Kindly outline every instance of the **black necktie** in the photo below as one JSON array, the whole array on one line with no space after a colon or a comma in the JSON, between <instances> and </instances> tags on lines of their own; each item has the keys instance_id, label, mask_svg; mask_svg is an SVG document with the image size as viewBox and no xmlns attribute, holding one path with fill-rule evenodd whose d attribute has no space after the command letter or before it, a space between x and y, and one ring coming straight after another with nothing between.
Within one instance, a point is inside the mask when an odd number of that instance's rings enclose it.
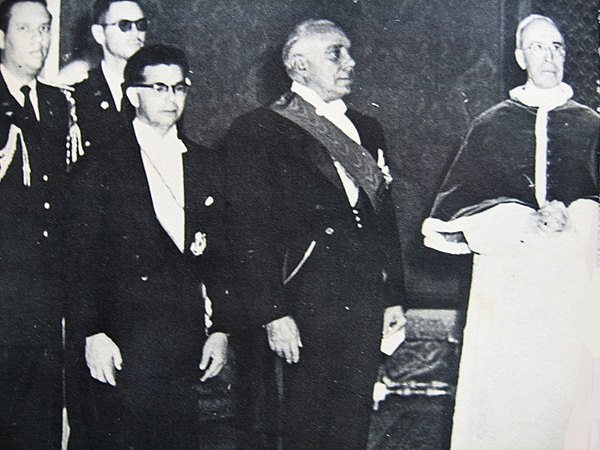
<instances>
[{"instance_id":1,"label":"black necktie","mask_svg":"<svg viewBox=\"0 0 600 450\"><path fill-rule=\"evenodd\" d=\"M25 99L23 109L26 122L36 121L37 123L37 118L31 101L30 96L31 87L27 85L20 87L20 90L23 94Z\"/></svg>"}]
</instances>

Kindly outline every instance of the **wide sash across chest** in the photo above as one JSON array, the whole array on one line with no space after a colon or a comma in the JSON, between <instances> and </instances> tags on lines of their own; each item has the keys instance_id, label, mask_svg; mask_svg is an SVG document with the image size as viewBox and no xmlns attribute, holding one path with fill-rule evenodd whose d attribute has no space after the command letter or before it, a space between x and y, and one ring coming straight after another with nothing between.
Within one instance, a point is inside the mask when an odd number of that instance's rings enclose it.
<instances>
[{"instance_id":1,"label":"wide sash across chest","mask_svg":"<svg viewBox=\"0 0 600 450\"><path fill-rule=\"evenodd\" d=\"M337 127L324 117L317 115L314 109L298 96L294 96L289 103L275 102L270 109L298 125L321 143L327 149L332 160L340 163L352 178L365 192L375 211L379 210L381 189L385 188L384 177L375 160L368 150L351 139Z\"/></svg>"}]
</instances>

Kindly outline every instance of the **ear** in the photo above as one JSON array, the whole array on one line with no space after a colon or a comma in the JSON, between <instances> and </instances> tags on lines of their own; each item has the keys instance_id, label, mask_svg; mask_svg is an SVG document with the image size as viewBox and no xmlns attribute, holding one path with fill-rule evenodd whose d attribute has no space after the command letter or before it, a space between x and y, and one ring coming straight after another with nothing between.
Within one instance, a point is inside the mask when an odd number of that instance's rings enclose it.
<instances>
[{"instance_id":1,"label":"ear","mask_svg":"<svg viewBox=\"0 0 600 450\"><path fill-rule=\"evenodd\" d=\"M516 49L515 52L515 58L517 62L521 69L526 70L527 67L525 59L523 50L521 49Z\"/></svg>"},{"instance_id":2,"label":"ear","mask_svg":"<svg viewBox=\"0 0 600 450\"><path fill-rule=\"evenodd\" d=\"M137 88L130 87L126 89L125 93L128 99L132 106L136 109L138 109L140 105L139 95L136 89Z\"/></svg>"},{"instance_id":3,"label":"ear","mask_svg":"<svg viewBox=\"0 0 600 450\"><path fill-rule=\"evenodd\" d=\"M4 50L5 46L5 35L4 31L0 30L0 49Z\"/></svg>"},{"instance_id":4,"label":"ear","mask_svg":"<svg viewBox=\"0 0 600 450\"><path fill-rule=\"evenodd\" d=\"M301 74L302 74L306 71L308 67L308 63L306 58L304 56L300 55L296 55L293 57L292 64L293 66L295 71Z\"/></svg>"},{"instance_id":5,"label":"ear","mask_svg":"<svg viewBox=\"0 0 600 450\"><path fill-rule=\"evenodd\" d=\"M94 39L99 45L104 46L105 42L106 42L105 31L103 26L98 24L94 24L91 28L91 32Z\"/></svg>"}]
</instances>

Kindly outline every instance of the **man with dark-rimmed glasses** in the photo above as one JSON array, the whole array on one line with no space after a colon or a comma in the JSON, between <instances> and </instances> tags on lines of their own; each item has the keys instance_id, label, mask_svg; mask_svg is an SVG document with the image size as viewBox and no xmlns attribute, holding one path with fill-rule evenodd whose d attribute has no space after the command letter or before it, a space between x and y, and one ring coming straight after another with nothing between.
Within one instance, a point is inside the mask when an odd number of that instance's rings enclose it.
<instances>
[{"instance_id":1,"label":"man with dark-rimmed glasses","mask_svg":"<svg viewBox=\"0 0 600 450\"><path fill-rule=\"evenodd\" d=\"M200 431L196 385L217 375L225 363L232 306L226 280L228 264L220 218L223 204L220 188L219 166L214 154L183 137L177 128L190 84L186 57L179 48L157 45L142 48L130 58L124 72L124 91L135 110L135 118L128 122L125 132L114 136L110 158L101 150L87 156L86 170L73 173L84 194L76 212L85 232L84 244L78 251L79 282L76 289L79 302L73 309L74 337L85 343L86 375L92 395L86 407L87 432L94 448L177 449L197 449Z\"/></svg>"}]
</instances>

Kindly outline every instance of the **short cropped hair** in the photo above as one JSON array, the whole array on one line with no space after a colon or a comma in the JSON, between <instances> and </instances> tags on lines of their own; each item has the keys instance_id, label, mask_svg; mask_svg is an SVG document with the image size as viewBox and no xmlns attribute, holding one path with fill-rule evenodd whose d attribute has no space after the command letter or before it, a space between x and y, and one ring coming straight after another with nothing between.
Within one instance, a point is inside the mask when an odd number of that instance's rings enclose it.
<instances>
[{"instance_id":1,"label":"short cropped hair","mask_svg":"<svg viewBox=\"0 0 600 450\"><path fill-rule=\"evenodd\" d=\"M0 5L0 30L6 33L8 29L9 24L13 6L16 4L25 2L36 3L40 4L47 9L47 2L44 0L4 0Z\"/></svg>"},{"instance_id":2,"label":"short cropped hair","mask_svg":"<svg viewBox=\"0 0 600 450\"><path fill-rule=\"evenodd\" d=\"M555 27L558 31L558 28L554 21L549 17L537 14L531 14L520 21L517 28L515 37L516 37L516 49L522 49L522 38L523 32L528 25L535 21L541 20L549 23Z\"/></svg>"},{"instance_id":3,"label":"short cropped hair","mask_svg":"<svg viewBox=\"0 0 600 450\"><path fill-rule=\"evenodd\" d=\"M144 71L147 66L167 65L176 65L180 67L185 78L188 75L189 65L185 53L180 49L175 47L164 45L152 45L143 47L134 54L127 62L124 72L124 81L123 85L124 89L131 86L145 82Z\"/></svg>"},{"instance_id":4,"label":"short cropped hair","mask_svg":"<svg viewBox=\"0 0 600 450\"><path fill-rule=\"evenodd\" d=\"M136 0L96 0L93 5L92 10L91 20L92 24L97 24L101 25L105 22L108 11L113 3L125 2L127 1L131 2L136 3L145 15L144 5L140 1Z\"/></svg>"},{"instance_id":5,"label":"short cropped hair","mask_svg":"<svg viewBox=\"0 0 600 450\"><path fill-rule=\"evenodd\" d=\"M345 35L344 31L332 21L325 19L309 19L297 25L292 33L288 36L287 40L282 49L282 61L289 75L294 70L293 63L293 58L294 54L292 50L295 44L299 41L307 37L334 31L339 32Z\"/></svg>"}]
</instances>

